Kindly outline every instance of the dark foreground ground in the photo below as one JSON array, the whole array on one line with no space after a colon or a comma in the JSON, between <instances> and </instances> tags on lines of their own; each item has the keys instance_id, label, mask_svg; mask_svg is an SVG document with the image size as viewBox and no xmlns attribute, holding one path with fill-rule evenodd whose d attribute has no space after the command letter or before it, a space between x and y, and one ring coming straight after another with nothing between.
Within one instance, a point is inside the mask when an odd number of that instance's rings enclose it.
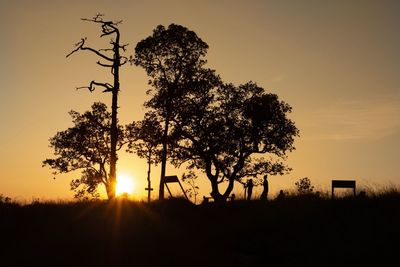
<instances>
[{"instance_id":1,"label":"dark foreground ground","mask_svg":"<svg viewBox=\"0 0 400 267\"><path fill-rule=\"evenodd\" d=\"M170 201L148 204L123 201L110 203L104 202L62 204L35 204L23 206L0 203L0 266L400 266L400 195L396 193L374 198L347 198L334 200L314 198L294 198L265 203L261 202L236 202L223 205L210 204L195 206L183 201Z\"/></svg>"}]
</instances>

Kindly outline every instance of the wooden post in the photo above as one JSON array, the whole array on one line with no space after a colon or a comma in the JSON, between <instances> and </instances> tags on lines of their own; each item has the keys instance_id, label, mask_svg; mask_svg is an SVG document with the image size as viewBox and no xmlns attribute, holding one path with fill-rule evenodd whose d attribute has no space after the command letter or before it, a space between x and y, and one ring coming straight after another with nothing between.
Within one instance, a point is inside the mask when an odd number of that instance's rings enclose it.
<instances>
[{"instance_id":1,"label":"wooden post","mask_svg":"<svg viewBox=\"0 0 400 267\"><path fill-rule=\"evenodd\" d=\"M151 180L150 176L151 172L151 161L152 151L153 150L149 149L147 157L148 168L147 177L148 184L147 188L144 189L148 191L148 200L149 204L151 200L151 191L154 189L151 186Z\"/></svg>"},{"instance_id":2,"label":"wooden post","mask_svg":"<svg viewBox=\"0 0 400 267\"><path fill-rule=\"evenodd\" d=\"M148 190L148 202L150 202L151 198L151 191L153 191L153 188L150 187L150 185L146 188L145 189L147 192Z\"/></svg>"}]
</instances>

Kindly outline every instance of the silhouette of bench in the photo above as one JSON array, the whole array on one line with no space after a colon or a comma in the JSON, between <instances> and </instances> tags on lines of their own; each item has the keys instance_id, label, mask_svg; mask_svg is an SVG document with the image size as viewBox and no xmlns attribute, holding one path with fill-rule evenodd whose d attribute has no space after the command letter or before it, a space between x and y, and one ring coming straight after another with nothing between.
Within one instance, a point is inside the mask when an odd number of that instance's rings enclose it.
<instances>
[{"instance_id":1,"label":"silhouette of bench","mask_svg":"<svg viewBox=\"0 0 400 267\"><path fill-rule=\"evenodd\" d=\"M171 192L169 186L168 188L168 183L178 183L181 189L186 200L189 200L182 185L179 180L177 176L175 175L171 176L165 176L163 180L163 183L167 189L171 197L173 197L172 193Z\"/></svg>"},{"instance_id":2,"label":"silhouette of bench","mask_svg":"<svg viewBox=\"0 0 400 267\"><path fill-rule=\"evenodd\" d=\"M354 180L332 180L332 191L331 195L333 199L334 197L334 189L337 188L348 188L353 189L353 193L355 197L356 195L356 181Z\"/></svg>"}]
</instances>

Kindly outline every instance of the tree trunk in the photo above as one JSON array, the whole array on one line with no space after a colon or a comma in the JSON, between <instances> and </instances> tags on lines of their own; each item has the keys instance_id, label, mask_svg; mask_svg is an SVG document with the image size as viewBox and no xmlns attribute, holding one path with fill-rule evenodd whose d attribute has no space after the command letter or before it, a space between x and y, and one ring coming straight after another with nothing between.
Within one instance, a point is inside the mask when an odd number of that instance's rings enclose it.
<instances>
[{"instance_id":1,"label":"tree trunk","mask_svg":"<svg viewBox=\"0 0 400 267\"><path fill-rule=\"evenodd\" d=\"M212 179L210 179L212 187L212 190L211 195L213 198L215 202L226 202L227 199L232 191L234 187L234 179L229 180L229 183L227 189L226 189L224 194L221 194L219 191L218 184L216 180Z\"/></svg>"},{"instance_id":2,"label":"tree trunk","mask_svg":"<svg viewBox=\"0 0 400 267\"><path fill-rule=\"evenodd\" d=\"M225 200L228 198L232 191L234 187L234 183L235 179L232 178L230 179L229 180L228 186L224 194L223 193L223 197L225 198Z\"/></svg>"},{"instance_id":3,"label":"tree trunk","mask_svg":"<svg viewBox=\"0 0 400 267\"><path fill-rule=\"evenodd\" d=\"M147 191L148 189L148 201L150 204L151 198L151 180L150 176L151 172L151 150L149 150L148 159L148 171L147 176L148 186Z\"/></svg>"},{"instance_id":4,"label":"tree trunk","mask_svg":"<svg viewBox=\"0 0 400 267\"><path fill-rule=\"evenodd\" d=\"M107 184L105 184L107 196L107 199L111 199L113 198L113 194L112 187L109 181Z\"/></svg>"},{"instance_id":5,"label":"tree trunk","mask_svg":"<svg viewBox=\"0 0 400 267\"><path fill-rule=\"evenodd\" d=\"M114 58L113 67L114 75L113 73L114 79L114 84L112 92L112 112L111 131L110 166L110 176L109 180L110 184L110 189L109 198L113 199L116 195L116 172L117 152L116 150L118 138L117 113L118 113L118 95L120 86L119 81L120 54L119 53L119 34L117 34L116 40L114 44Z\"/></svg>"},{"instance_id":6,"label":"tree trunk","mask_svg":"<svg viewBox=\"0 0 400 267\"><path fill-rule=\"evenodd\" d=\"M166 171L167 151L167 141L169 126L169 115L168 113L166 119L165 123L163 136L162 141L163 149L162 153L161 166L161 173L159 191L159 200L163 200L164 198L164 180Z\"/></svg>"},{"instance_id":7,"label":"tree trunk","mask_svg":"<svg viewBox=\"0 0 400 267\"><path fill-rule=\"evenodd\" d=\"M225 202L226 202L226 198L219 192L218 184L216 178L214 181L214 179L212 180L210 179L212 187L212 192L210 194L212 198L213 198L215 202L220 202L218 203Z\"/></svg>"}]
</instances>

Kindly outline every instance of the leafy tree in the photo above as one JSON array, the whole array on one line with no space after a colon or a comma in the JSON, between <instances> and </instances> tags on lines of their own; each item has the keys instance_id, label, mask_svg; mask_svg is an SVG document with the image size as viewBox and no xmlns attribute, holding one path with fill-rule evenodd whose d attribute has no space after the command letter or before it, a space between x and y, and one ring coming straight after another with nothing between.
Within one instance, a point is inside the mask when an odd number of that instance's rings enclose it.
<instances>
[{"instance_id":1,"label":"leafy tree","mask_svg":"<svg viewBox=\"0 0 400 267\"><path fill-rule=\"evenodd\" d=\"M136 153L140 157L146 159L148 166L147 180L148 182L148 200L150 203L151 195L151 165L159 163L161 158L161 149L160 149L162 134L162 128L154 113L146 113L144 119L138 122L134 122L126 126L126 130L128 143L128 147L127 152Z\"/></svg>"},{"instance_id":2,"label":"leafy tree","mask_svg":"<svg viewBox=\"0 0 400 267\"><path fill-rule=\"evenodd\" d=\"M127 63L128 59L120 54L126 51L127 44L123 45L120 44L120 33L118 26L122 21L115 22L103 20L103 14L97 14L93 19L83 19L81 20L92 22L98 24L101 28L101 33L100 37L112 37L110 41L111 48L97 49L85 46L86 38L82 38L75 46L77 47L72 52L67 55L67 57L80 50L92 52L101 59L96 64L109 69L113 77L113 84L103 82L91 81L89 86L79 87L77 88L85 88L92 92L98 87L104 88L103 92L111 92L112 96L111 116L110 139L110 154L109 152L110 169L108 185L108 193L110 198L115 198L116 174L117 151L118 135L118 123L117 119L118 99L118 95L120 88L120 82L119 77L120 67Z\"/></svg>"},{"instance_id":3,"label":"leafy tree","mask_svg":"<svg viewBox=\"0 0 400 267\"><path fill-rule=\"evenodd\" d=\"M150 78L149 83L153 88L147 92L153 97L144 105L153 110L161 120L163 124L161 164L161 172L159 192L159 198L164 199L164 185L163 181L166 173L166 164L169 147L168 144L171 140L171 133L174 127L173 121L177 115L175 111L177 107L184 103L182 101L186 96L192 92L201 90L217 83L218 79L212 70L203 68L206 61L204 57L209 46L197 36L195 32L191 31L184 27L176 24L171 24L166 28L160 25L155 28L152 35L139 42L136 47L134 61L135 65L143 67Z\"/></svg>"},{"instance_id":4,"label":"leafy tree","mask_svg":"<svg viewBox=\"0 0 400 267\"><path fill-rule=\"evenodd\" d=\"M55 158L43 160L43 166L48 166L54 170L54 174L65 173L77 170L81 170L82 174L80 178L71 181L71 190L75 190L75 197L80 198L90 195L94 197L98 196L97 189L99 185L104 185L109 199L114 197L113 181L109 171L111 167L111 146L110 142L111 136L112 114L107 111L107 107L104 103L97 102L92 105L92 110L81 114L75 111L70 111L69 114L71 115L74 126L64 131L58 132L54 137L50 138L50 147L54 149ZM120 150L124 144L124 133L122 127L118 126L118 140L116 149Z\"/></svg>"},{"instance_id":5,"label":"leafy tree","mask_svg":"<svg viewBox=\"0 0 400 267\"><path fill-rule=\"evenodd\" d=\"M302 195L309 194L313 193L314 187L313 185L312 187L311 180L307 177L306 177L299 179L295 184L295 185L299 194Z\"/></svg>"},{"instance_id":6,"label":"leafy tree","mask_svg":"<svg viewBox=\"0 0 400 267\"><path fill-rule=\"evenodd\" d=\"M175 121L179 127L175 127L175 135L183 137L179 142L174 153L174 163L190 162L189 168L197 168L205 172L211 184L212 190L211 194L216 201L225 201L233 189L235 180L243 183L243 177L252 177L256 178L266 174L282 174L290 169L282 163L286 157L286 153L293 150L294 137L298 136L298 131L293 121L288 118L291 108L287 103L279 100L277 95L265 92L265 90L254 83L250 82L243 85L237 86L230 84L225 84L214 88L202 96L198 95L196 101L183 101L188 105L182 105L178 107ZM219 185L224 182L228 183L224 192L220 192Z\"/></svg>"},{"instance_id":7,"label":"leafy tree","mask_svg":"<svg viewBox=\"0 0 400 267\"><path fill-rule=\"evenodd\" d=\"M197 204L197 197L199 193L199 186L197 186L196 181L198 177L193 171L189 171L188 173L184 173L182 177L182 181L190 187L184 191L186 192L186 193L189 197L194 199L194 204Z\"/></svg>"}]
</instances>

